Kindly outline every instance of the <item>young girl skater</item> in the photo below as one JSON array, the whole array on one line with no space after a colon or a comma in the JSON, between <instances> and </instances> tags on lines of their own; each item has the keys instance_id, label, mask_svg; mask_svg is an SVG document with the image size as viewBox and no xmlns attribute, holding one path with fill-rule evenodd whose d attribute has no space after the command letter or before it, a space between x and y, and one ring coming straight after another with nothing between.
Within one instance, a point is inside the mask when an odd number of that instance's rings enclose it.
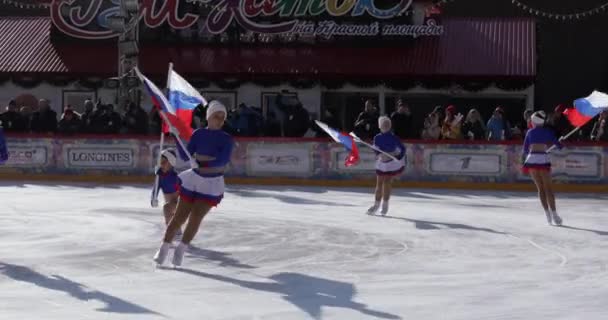
<instances>
[{"instance_id":1,"label":"young girl skater","mask_svg":"<svg viewBox=\"0 0 608 320\"><path fill-rule=\"evenodd\" d=\"M551 165L549 156L547 149L547 145L556 145L559 149L563 148L560 142L557 138L553 130L544 127L546 120L546 115L544 111L537 111L531 115L531 122L533 126L526 134L523 147L523 157L525 157L523 165L523 172L530 175L536 185L538 192L538 196L542 206L545 211L546 217L549 224L553 222L557 225L562 225L562 219L557 213L556 209L555 196L553 191L551 173Z\"/></svg>"},{"instance_id":2,"label":"young girl skater","mask_svg":"<svg viewBox=\"0 0 608 320\"><path fill-rule=\"evenodd\" d=\"M397 136L391 132L391 119L385 116L381 116L378 121L381 133L374 137L374 146L381 150L394 156L399 160L395 160L386 155L376 151L377 156L376 167L377 179L375 193L375 202L373 206L369 208L368 213L369 215L376 213L382 201L381 215L386 215L388 211L389 201L391 194L393 177L402 173L405 167L405 148Z\"/></svg>"},{"instance_id":3,"label":"young girl skater","mask_svg":"<svg viewBox=\"0 0 608 320\"><path fill-rule=\"evenodd\" d=\"M165 224L168 225L175 212L177 206L179 185L178 180L178 175L174 168L178 159L176 153L173 149L166 149L161 152L161 158L160 167L156 173L159 177L159 182L158 186L160 190L162 190L165 201L163 208L163 212L165 220ZM178 239L182 236L181 227L176 234L176 239Z\"/></svg>"},{"instance_id":4,"label":"young girl skater","mask_svg":"<svg viewBox=\"0 0 608 320\"><path fill-rule=\"evenodd\" d=\"M206 111L207 127L196 130L193 134L187 146L187 151L197 163L197 168L186 170L178 175L180 185L177 209L166 230L162 244L154 257L154 261L159 265L163 264L170 248L170 243L180 227L188 220L180 243L175 249L172 262L175 267L181 266L186 249L196 234L203 219L212 207L217 206L223 198L224 188L224 173L230 160L233 144L233 138L221 129L226 119L227 113L225 106L217 101L211 101ZM181 158L186 159L186 155L179 149Z\"/></svg>"}]
</instances>

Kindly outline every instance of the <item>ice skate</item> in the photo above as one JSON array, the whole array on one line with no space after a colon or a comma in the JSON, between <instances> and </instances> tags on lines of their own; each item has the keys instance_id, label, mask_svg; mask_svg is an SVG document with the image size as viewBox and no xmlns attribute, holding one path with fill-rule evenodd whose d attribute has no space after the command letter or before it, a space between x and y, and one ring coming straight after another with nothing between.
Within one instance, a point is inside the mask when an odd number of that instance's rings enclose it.
<instances>
[{"instance_id":1,"label":"ice skate","mask_svg":"<svg viewBox=\"0 0 608 320\"><path fill-rule=\"evenodd\" d=\"M389 206L388 202L384 202L382 205L382 207L381 212L382 216L386 216L386 215L388 212Z\"/></svg>"},{"instance_id":2,"label":"ice skate","mask_svg":"<svg viewBox=\"0 0 608 320\"><path fill-rule=\"evenodd\" d=\"M550 212L548 211L545 212L547 221L549 225L552 225L552 217Z\"/></svg>"},{"instance_id":3,"label":"ice skate","mask_svg":"<svg viewBox=\"0 0 608 320\"><path fill-rule=\"evenodd\" d=\"M557 226L561 226L562 224L562 218L555 212L553 212L552 215L553 215L553 219L555 223Z\"/></svg>"},{"instance_id":4,"label":"ice skate","mask_svg":"<svg viewBox=\"0 0 608 320\"><path fill-rule=\"evenodd\" d=\"M168 254L170 248L170 244L165 242L163 242L161 246L154 256L153 260L156 262L157 266L161 266L164 262L165 261Z\"/></svg>"},{"instance_id":5,"label":"ice skate","mask_svg":"<svg viewBox=\"0 0 608 320\"><path fill-rule=\"evenodd\" d=\"M377 201L375 204L368 209L367 213L368 215L372 215L376 213L380 205Z\"/></svg>"},{"instance_id":6,"label":"ice skate","mask_svg":"<svg viewBox=\"0 0 608 320\"><path fill-rule=\"evenodd\" d=\"M183 243L184 242L180 242L180 243L174 251L173 260L172 258L172 263L175 268L180 267L182 264L184 255L188 245Z\"/></svg>"}]
</instances>

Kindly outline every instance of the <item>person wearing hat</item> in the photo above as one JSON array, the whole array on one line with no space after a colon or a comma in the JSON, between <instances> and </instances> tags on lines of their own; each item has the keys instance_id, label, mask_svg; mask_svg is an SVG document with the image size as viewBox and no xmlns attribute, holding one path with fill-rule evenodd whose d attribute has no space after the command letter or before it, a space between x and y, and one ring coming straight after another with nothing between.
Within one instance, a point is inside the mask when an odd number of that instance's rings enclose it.
<instances>
[{"instance_id":1,"label":"person wearing hat","mask_svg":"<svg viewBox=\"0 0 608 320\"><path fill-rule=\"evenodd\" d=\"M545 126L547 117L544 111L537 111L531 115L531 121L533 128L528 131L525 137L523 148L523 172L530 175L537 188L538 196L542 206L545 211L547 221L551 225L553 221L557 225L562 225L562 218L557 214L556 207L555 196L553 191L551 173L551 164L548 152L548 146L554 145L561 149L562 145L553 131Z\"/></svg>"},{"instance_id":2,"label":"person wearing hat","mask_svg":"<svg viewBox=\"0 0 608 320\"><path fill-rule=\"evenodd\" d=\"M163 264L168 254L171 242L182 225L187 222L181 241L174 251L172 264L177 267L181 266L184 254L190 243L196 234L203 219L212 208L217 206L222 200L224 192L224 173L230 161L232 151L234 144L232 137L222 129L227 115L227 109L221 102L213 100L209 103L206 112L207 127L195 130L187 146L187 150L178 149L178 153L183 160L188 160L187 151L193 159L193 168L178 174L179 192L179 199L175 213L165 232L163 241L153 260L159 265Z\"/></svg>"},{"instance_id":3,"label":"person wearing hat","mask_svg":"<svg viewBox=\"0 0 608 320\"><path fill-rule=\"evenodd\" d=\"M504 110L500 107L497 107L494 112L491 118L489 119L487 124L488 140L493 141L498 141L509 140L511 137L511 132L510 125L506 119L504 114Z\"/></svg>"},{"instance_id":4,"label":"person wearing hat","mask_svg":"<svg viewBox=\"0 0 608 320\"><path fill-rule=\"evenodd\" d=\"M377 151L375 152L377 157L376 166L376 176L377 174L375 193L375 203L368 209L367 214L371 215L375 214L382 203L381 212L382 216L386 215L389 209L389 202L391 195L393 178L401 174L405 168L405 147L398 137L391 132L392 122L390 118L386 116L381 116L378 121L378 126L382 132L374 137L373 144L376 148L384 153ZM392 157L385 155L389 153Z\"/></svg>"},{"instance_id":5,"label":"person wearing hat","mask_svg":"<svg viewBox=\"0 0 608 320\"><path fill-rule=\"evenodd\" d=\"M163 208L163 212L165 220L165 224L168 225L174 214L177 206L179 185L178 180L178 175L174 168L175 168L177 161L177 155L174 149L166 149L161 152L161 159L160 166L156 172L159 178L158 188L162 190L165 201ZM179 238L181 235L181 227L175 236Z\"/></svg>"}]
</instances>

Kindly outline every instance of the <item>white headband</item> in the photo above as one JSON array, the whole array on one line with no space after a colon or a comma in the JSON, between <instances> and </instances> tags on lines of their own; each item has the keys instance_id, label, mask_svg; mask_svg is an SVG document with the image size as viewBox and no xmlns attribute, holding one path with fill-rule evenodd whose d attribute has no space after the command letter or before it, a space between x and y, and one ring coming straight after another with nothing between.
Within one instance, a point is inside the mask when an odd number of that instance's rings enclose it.
<instances>
[{"instance_id":1,"label":"white headband","mask_svg":"<svg viewBox=\"0 0 608 320\"><path fill-rule=\"evenodd\" d=\"M175 166L177 160L175 152L173 149L166 149L161 152L161 156L165 157L169 163L173 166Z\"/></svg>"},{"instance_id":2,"label":"white headband","mask_svg":"<svg viewBox=\"0 0 608 320\"><path fill-rule=\"evenodd\" d=\"M212 100L207 107L206 116L207 121L211 116L213 113L218 112L224 112L224 120L226 119L227 113L226 107L220 102L216 100Z\"/></svg>"}]
</instances>

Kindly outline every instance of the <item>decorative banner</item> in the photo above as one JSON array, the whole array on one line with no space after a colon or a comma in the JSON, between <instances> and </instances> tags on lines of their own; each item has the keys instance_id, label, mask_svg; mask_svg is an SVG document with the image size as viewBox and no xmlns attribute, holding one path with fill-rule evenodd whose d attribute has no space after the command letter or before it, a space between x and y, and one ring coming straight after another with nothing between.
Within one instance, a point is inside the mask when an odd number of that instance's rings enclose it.
<instances>
[{"instance_id":1,"label":"decorative banner","mask_svg":"<svg viewBox=\"0 0 608 320\"><path fill-rule=\"evenodd\" d=\"M131 22L142 20L148 28L157 28L166 23L173 29L187 29L198 23L199 19L205 19L205 30L211 34L222 34L231 24L236 23L246 30L257 34L289 34L331 36L366 36L370 37L379 35L402 36L437 36L443 34L444 28L436 23L434 19L427 19L427 25L407 25L385 24L381 25L377 22L359 25L348 23L337 23L331 20L319 21L315 17L323 16L340 17L356 17L367 15L379 20L398 19L409 12L414 0L400 0L391 7L378 8L372 0L279 0L271 1L249 0L220 1L206 0L187 0L191 3L198 3L208 8L208 16L202 18L197 12L187 13L180 13L180 0L163 0L159 6L156 0L140 0L139 15L129 18ZM109 30L109 19L121 16L120 0L105 1L101 0L52 0L51 11L52 21L60 31L75 38L90 39L106 39L118 37L119 33ZM280 22L266 23L269 17L277 18ZM300 20L305 17L313 21Z\"/></svg>"},{"instance_id":2,"label":"decorative banner","mask_svg":"<svg viewBox=\"0 0 608 320\"><path fill-rule=\"evenodd\" d=\"M35 143L12 143L8 141L7 146L9 153L9 158L4 165L6 167L22 167L31 168L44 167L49 165L49 148L47 145Z\"/></svg>"},{"instance_id":3,"label":"decorative banner","mask_svg":"<svg viewBox=\"0 0 608 320\"><path fill-rule=\"evenodd\" d=\"M82 144L68 145L63 145L64 151L64 159L66 168L80 168L103 169L117 169L115 170L135 168L137 163L135 158L138 150L135 146L123 145L116 145Z\"/></svg>"},{"instance_id":4,"label":"decorative banner","mask_svg":"<svg viewBox=\"0 0 608 320\"><path fill-rule=\"evenodd\" d=\"M427 161L427 173L433 175L468 175L491 176L499 176L502 172L502 156L495 154L487 154L471 152L444 152L432 150L426 155Z\"/></svg>"},{"instance_id":5,"label":"decorative banner","mask_svg":"<svg viewBox=\"0 0 608 320\"><path fill-rule=\"evenodd\" d=\"M601 153L575 151L564 154L558 153L552 154L551 160L552 164L553 174L561 180L580 180L584 179L599 180L602 178L603 174L602 162L603 158Z\"/></svg>"},{"instance_id":6,"label":"decorative banner","mask_svg":"<svg viewBox=\"0 0 608 320\"><path fill-rule=\"evenodd\" d=\"M0 168L0 179L3 173L85 175L112 175L151 176L159 151L158 141L152 139L134 139L122 140L115 137L90 139L64 138L49 139L43 138L17 138L9 135L7 140L11 159ZM371 179L375 174L375 154L366 148L361 150L361 161L359 165L347 168L343 166L346 155L343 148L332 142L291 139L287 142L270 139L237 139L230 164L225 176L246 178L265 177L284 177L326 180ZM531 182L529 176L521 174L521 145L426 144L422 143L406 143L407 155L407 170L395 179L399 181L493 183ZM578 184L608 184L606 160L608 146L595 146L585 147L569 146L563 150L552 153L553 177L565 183ZM179 161L177 171L190 168L186 162Z\"/></svg>"},{"instance_id":7,"label":"decorative banner","mask_svg":"<svg viewBox=\"0 0 608 320\"><path fill-rule=\"evenodd\" d=\"M288 177L291 176L307 177L313 175L312 160L312 153L309 145L300 143L298 144L262 144L252 143L247 146L247 173L252 176L259 175L267 175Z\"/></svg>"}]
</instances>

